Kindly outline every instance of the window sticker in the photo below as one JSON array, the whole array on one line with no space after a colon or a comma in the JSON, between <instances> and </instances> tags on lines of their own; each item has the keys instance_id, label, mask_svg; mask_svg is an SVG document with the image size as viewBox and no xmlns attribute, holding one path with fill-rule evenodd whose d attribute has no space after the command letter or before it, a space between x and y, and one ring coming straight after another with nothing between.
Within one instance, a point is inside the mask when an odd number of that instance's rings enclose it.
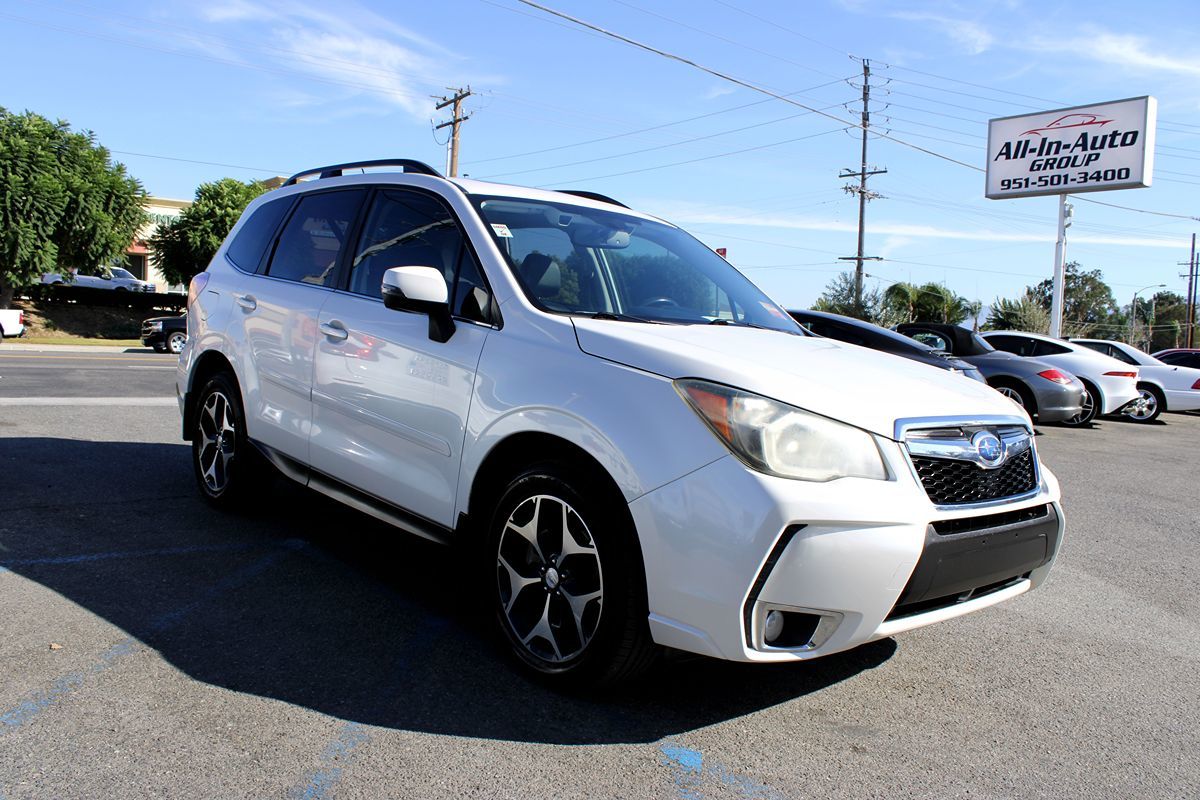
<instances>
[{"instance_id":1,"label":"window sticker","mask_svg":"<svg viewBox=\"0 0 1200 800\"><path fill-rule=\"evenodd\" d=\"M491 226L496 236L503 238L513 238L513 235L506 224L493 223Z\"/></svg>"}]
</instances>

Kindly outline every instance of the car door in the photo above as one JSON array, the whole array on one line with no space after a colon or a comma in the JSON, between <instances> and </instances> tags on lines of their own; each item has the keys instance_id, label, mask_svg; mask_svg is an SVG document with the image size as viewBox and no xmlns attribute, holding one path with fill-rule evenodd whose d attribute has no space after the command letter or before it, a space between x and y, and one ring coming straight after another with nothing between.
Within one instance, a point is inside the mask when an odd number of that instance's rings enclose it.
<instances>
[{"instance_id":1,"label":"car door","mask_svg":"<svg viewBox=\"0 0 1200 800\"><path fill-rule=\"evenodd\" d=\"M310 193L299 198L274 241L274 245L259 273L244 277L236 292L232 335L244 339L243 391L246 407L248 432L252 439L306 464L312 412L311 395L314 350L317 342L318 314L336 283L340 260L347 249L351 228L366 193L362 188Z\"/></svg>"},{"instance_id":2,"label":"car door","mask_svg":"<svg viewBox=\"0 0 1200 800\"><path fill-rule=\"evenodd\" d=\"M361 234L349 262L345 290L334 293L321 311L315 358L311 460L314 468L373 496L448 528L452 526L466 422L480 354L492 329L491 297L470 244L447 205L433 193L398 187L379 188L366 211ZM446 278L456 324L449 341L440 342L430 339L428 315L386 308L380 294L383 272L398 265L435 267Z\"/></svg>"}]
</instances>

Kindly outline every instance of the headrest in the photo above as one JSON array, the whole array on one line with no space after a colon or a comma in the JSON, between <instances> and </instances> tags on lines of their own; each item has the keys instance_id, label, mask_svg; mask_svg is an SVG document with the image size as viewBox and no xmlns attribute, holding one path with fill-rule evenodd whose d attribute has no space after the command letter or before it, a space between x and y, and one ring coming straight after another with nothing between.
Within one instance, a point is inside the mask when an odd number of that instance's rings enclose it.
<instances>
[{"instance_id":1,"label":"headrest","mask_svg":"<svg viewBox=\"0 0 1200 800\"><path fill-rule=\"evenodd\" d=\"M528 287L536 297L544 299L554 297L559 293L561 286L561 271L558 265L547 255L535 252L528 255L524 258L520 266L521 276Z\"/></svg>"}]
</instances>

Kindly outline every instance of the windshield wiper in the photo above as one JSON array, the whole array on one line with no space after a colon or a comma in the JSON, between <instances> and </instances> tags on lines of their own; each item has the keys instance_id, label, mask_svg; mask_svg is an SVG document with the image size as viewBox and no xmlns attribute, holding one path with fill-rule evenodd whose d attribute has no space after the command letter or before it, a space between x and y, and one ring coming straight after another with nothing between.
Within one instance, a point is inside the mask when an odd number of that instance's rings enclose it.
<instances>
[{"instance_id":1,"label":"windshield wiper","mask_svg":"<svg viewBox=\"0 0 1200 800\"><path fill-rule=\"evenodd\" d=\"M621 313L602 311L594 312L574 312L576 315L583 316L593 319L643 323L650 324L662 324L658 321Z\"/></svg>"}]
</instances>

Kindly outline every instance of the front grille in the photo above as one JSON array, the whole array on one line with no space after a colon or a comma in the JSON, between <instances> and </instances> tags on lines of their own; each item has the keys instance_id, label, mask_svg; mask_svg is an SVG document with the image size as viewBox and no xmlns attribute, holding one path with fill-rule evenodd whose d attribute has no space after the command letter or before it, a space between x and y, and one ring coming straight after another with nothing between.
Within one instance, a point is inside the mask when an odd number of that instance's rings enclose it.
<instances>
[{"instance_id":1,"label":"front grille","mask_svg":"<svg viewBox=\"0 0 1200 800\"><path fill-rule=\"evenodd\" d=\"M1032 449L1026 449L999 468L988 470L968 461L920 456L914 456L912 460L923 485L931 501L937 505L953 505L985 502L1025 494L1034 490L1037 485Z\"/></svg>"}]
</instances>

